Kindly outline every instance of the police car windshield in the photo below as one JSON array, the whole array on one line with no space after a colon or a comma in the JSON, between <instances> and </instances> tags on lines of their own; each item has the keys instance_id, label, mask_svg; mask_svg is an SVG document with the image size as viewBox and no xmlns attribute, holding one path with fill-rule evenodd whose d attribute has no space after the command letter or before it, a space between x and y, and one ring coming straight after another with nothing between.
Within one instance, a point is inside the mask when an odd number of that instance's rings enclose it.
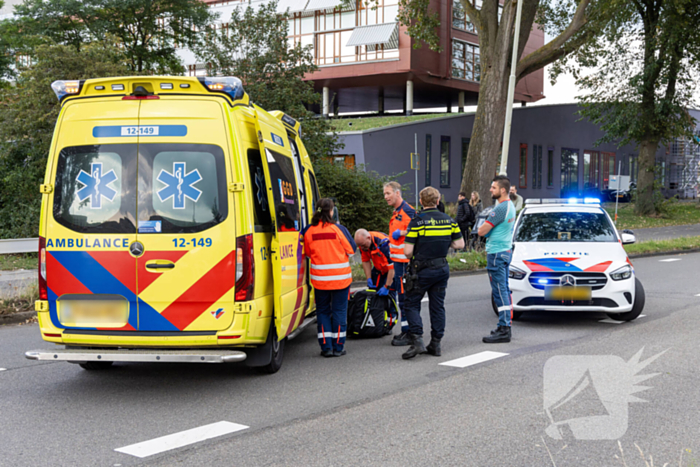
<instances>
[{"instance_id":1,"label":"police car windshield","mask_svg":"<svg viewBox=\"0 0 700 467\"><path fill-rule=\"evenodd\" d=\"M616 242L617 240L613 227L603 212L525 212L519 224L515 237L515 242Z\"/></svg>"}]
</instances>

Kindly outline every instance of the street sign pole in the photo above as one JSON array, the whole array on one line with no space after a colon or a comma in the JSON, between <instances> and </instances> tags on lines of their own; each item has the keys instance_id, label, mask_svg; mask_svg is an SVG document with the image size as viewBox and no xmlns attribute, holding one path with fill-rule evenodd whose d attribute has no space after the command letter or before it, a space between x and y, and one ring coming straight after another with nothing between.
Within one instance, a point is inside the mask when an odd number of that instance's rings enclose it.
<instances>
[{"instance_id":1,"label":"street sign pole","mask_svg":"<svg viewBox=\"0 0 700 467\"><path fill-rule=\"evenodd\" d=\"M414 133L414 153L416 158L416 162L414 172L415 170L415 189L414 187L415 195L415 208L418 209L418 172L419 168L418 155L418 146L417 133Z\"/></svg>"},{"instance_id":2,"label":"street sign pole","mask_svg":"<svg viewBox=\"0 0 700 467\"><path fill-rule=\"evenodd\" d=\"M618 164L617 185L617 190L615 202L615 227L616 227L618 216L618 205L621 186L620 174L621 170L621 159Z\"/></svg>"}]
</instances>

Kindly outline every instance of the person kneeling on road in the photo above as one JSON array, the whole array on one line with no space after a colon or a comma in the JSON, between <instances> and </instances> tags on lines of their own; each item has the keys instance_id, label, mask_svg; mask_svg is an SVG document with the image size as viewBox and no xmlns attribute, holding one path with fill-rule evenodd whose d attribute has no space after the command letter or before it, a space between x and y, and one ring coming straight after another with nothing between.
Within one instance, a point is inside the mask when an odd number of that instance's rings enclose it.
<instances>
[{"instance_id":1,"label":"person kneeling on road","mask_svg":"<svg viewBox=\"0 0 700 467\"><path fill-rule=\"evenodd\" d=\"M445 324L445 311L444 302L449 275L449 267L446 257L450 247L458 250L464 248L464 241L458 225L450 216L437 210L437 203L440 197L439 191L432 187L427 187L420 191L420 202L424 209L409 224L404 249L406 256L412 258L405 278L405 309L409 327L409 338L412 346L402 355L402 359L409 359L425 352L435 356L441 356L441 340L444 334ZM420 314L422 297L428 292L431 329L431 343L426 347L422 339L423 327Z\"/></svg>"},{"instance_id":2,"label":"person kneeling on road","mask_svg":"<svg viewBox=\"0 0 700 467\"><path fill-rule=\"evenodd\" d=\"M310 261L310 278L315 291L318 337L322 357L338 357L347 354L344 345L346 336L349 289L352 282L352 274L349 258L357 249L354 241L345 227L333 221L332 216L334 204L329 198L322 198L318 202L316 211L310 224L303 233L304 252Z\"/></svg>"},{"instance_id":3,"label":"person kneeling on road","mask_svg":"<svg viewBox=\"0 0 700 467\"><path fill-rule=\"evenodd\" d=\"M511 318L512 306L510 290L508 285L509 267L512 256L512 238L516 215L516 209L509 196L510 182L507 177L500 175L494 178L490 191L494 200L499 202L490 213L486 221L479 227L478 235L486 237L487 269L492 289L492 295L499 313L498 327L490 335L483 338L483 343L505 343L511 341Z\"/></svg>"},{"instance_id":4,"label":"person kneeling on road","mask_svg":"<svg viewBox=\"0 0 700 467\"><path fill-rule=\"evenodd\" d=\"M361 252L362 266L367 278L367 286L371 289L376 289L378 296L389 296L396 301L396 292L397 288L395 282L396 277L393 262L390 256L390 249L388 237L386 234L374 231L370 232L365 229L358 229L354 236L355 241Z\"/></svg>"}]
</instances>

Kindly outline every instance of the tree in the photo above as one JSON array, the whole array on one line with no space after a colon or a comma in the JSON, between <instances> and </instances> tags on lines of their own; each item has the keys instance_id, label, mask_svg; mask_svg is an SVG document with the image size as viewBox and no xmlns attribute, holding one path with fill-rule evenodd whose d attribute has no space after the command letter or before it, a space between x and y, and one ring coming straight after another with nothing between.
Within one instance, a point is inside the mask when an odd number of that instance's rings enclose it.
<instances>
[{"instance_id":1,"label":"tree","mask_svg":"<svg viewBox=\"0 0 700 467\"><path fill-rule=\"evenodd\" d=\"M490 199L488 188L497 168L504 126L517 4L515 0L506 0L499 20L499 0L483 0L481 10L477 9L470 0L459 0L479 35L480 69L480 85L477 109L460 191L478 191L483 199ZM519 0L523 2L518 55L519 59L516 70L516 82L531 73L542 68L571 53L591 39L603 27L614 12L616 3L623 0L557 0L553 2L541 2L537 0ZM409 35L417 39L416 46L426 43L434 50L440 50L435 29L439 23L434 12L429 11L429 0L400 0L399 22L408 27ZM551 41L523 57L524 48L533 26L542 28L555 38Z\"/></svg>"},{"instance_id":2,"label":"tree","mask_svg":"<svg viewBox=\"0 0 700 467\"><path fill-rule=\"evenodd\" d=\"M277 14L277 3L273 2L255 9L249 7L244 10L234 9L227 29L210 29L202 46L195 50L198 60L207 64L209 73L236 76L242 80L246 91L253 102L267 110L279 110L302 122L303 141L313 160L330 157L340 149L335 132L327 120L316 118L314 113L308 110L309 106L320 102L320 96L314 90L313 83L303 80L304 76L316 70L310 47L303 47L299 44L289 48L288 41L288 14Z\"/></svg>"},{"instance_id":3,"label":"tree","mask_svg":"<svg viewBox=\"0 0 700 467\"><path fill-rule=\"evenodd\" d=\"M0 238L24 238L37 236L41 196L38 189L43 180L49 148L60 106L50 86L52 81L66 79L85 79L95 77L122 76L128 73L128 59L114 41L85 44L79 52L73 47L65 45L42 45L37 47L33 55L35 63L19 75L15 86L0 90Z\"/></svg>"},{"instance_id":4,"label":"tree","mask_svg":"<svg viewBox=\"0 0 700 467\"><path fill-rule=\"evenodd\" d=\"M176 52L177 47L195 48L201 37L201 31L208 27L213 17L205 3L199 0L27 0L15 7L16 21L23 36L41 36L50 38L53 42L72 46L77 50L93 40L104 40L109 34L120 40L129 63L129 71L138 73L147 72L181 74L184 70Z\"/></svg>"},{"instance_id":5,"label":"tree","mask_svg":"<svg viewBox=\"0 0 700 467\"><path fill-rule=\"evenodd\" d=\"M634 0L625 4L599 38L587 44L571 57L570 71L579 74L578 85L586 94L579 98L583 107L581 114L600 126L605 132L604 141L619 141L620 145L636 142L639 150L638 161L639 170L635 210L638 215L658 214L660 193L655 188L656 162L655 157L659 145L677 137L693 137L696 123L686 110L694 104L693 94L700 78L700 4L695 0ZM595 71L581 77L581 67L592 67Z\"/></svg>"}]
</instances>

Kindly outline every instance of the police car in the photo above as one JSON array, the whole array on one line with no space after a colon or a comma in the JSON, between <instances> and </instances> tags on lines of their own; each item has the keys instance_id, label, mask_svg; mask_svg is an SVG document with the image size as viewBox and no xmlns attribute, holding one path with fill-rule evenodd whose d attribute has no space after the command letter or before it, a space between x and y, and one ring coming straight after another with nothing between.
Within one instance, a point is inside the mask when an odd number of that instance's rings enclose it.
<instances>
[{"instance_id":1,"label":"police car","mask_svg":"<svg viewBox=\"0 0 700 467\"><path fill-rule=\"evenodd\" d=\"M534 310L561 311L581 311L604 312L613 319L623 321L635 320L644 308L645 298L643 286L635 276L634 269L622 245L636 242L633 231L624 230L620 234L597 198L573 199L536 199L528 200L516 223L513 240L514 250L509 272L509 284L512 294L514 318L518 318L523 312Z\"/></svg>"}]
</instances>

